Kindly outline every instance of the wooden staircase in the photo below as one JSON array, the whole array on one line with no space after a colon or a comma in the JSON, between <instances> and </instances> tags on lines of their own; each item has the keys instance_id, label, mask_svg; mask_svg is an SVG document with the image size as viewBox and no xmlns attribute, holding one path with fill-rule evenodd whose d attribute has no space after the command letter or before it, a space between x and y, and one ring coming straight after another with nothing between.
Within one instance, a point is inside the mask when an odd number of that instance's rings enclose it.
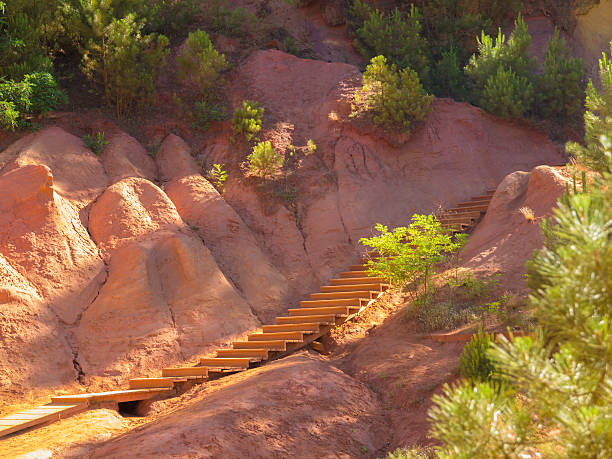
<instances>
[{"instance_id":1,"label":"wooden staircase","mask_svg":"<svg viewBox=\"0 0 612 459\"><path fill-rule=\"evenodd\" d=\"M480 220L487 210L491 200L496 190L488 190L484 195L472 197L469 201L463 202L458 204L452 208L443 210L436 218L441 222L443 227L451 230L455 232L469 232Z\"/></svg>"},{"instance_id":2,"label":"wooden staircase","mask_svg":"<svg viewBox=\"0 0 612 459\"><path fill-rule=\"evenodd\" d=\"M301 301L298 308L288 309L288 315L277 317L274 324L263 326L260 332L249 334L246 341L233 342L231 348L217 350L215 358L201 358L196 366L162 368L160 377L130 379L128 389L107 392L54 396L51 404L20 412L0 419L0 437L22 431L35 426L49 423L104 402L122 403L177 395L195 384L252 368L287 355L314 342L327 333L334 327L352 318L377 299L389 286L382 277L369 277L365 265L349 266L349 271L342 272L339 278L330 280L330 285L321 288L321 292L311 294L309 300Z\"/></svg>"}]
</instances>

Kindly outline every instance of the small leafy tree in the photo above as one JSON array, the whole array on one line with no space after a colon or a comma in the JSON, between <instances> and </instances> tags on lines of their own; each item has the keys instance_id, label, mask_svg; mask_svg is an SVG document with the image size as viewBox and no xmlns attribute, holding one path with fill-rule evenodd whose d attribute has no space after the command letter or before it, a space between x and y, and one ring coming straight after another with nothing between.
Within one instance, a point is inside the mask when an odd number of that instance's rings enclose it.
<instances>
[{"instance_id":1,"label":"small leafy tree","mask_svg":"<svg viewBox=\"0 0 612 459\"><path fill-rule=\"evenodd\" d=\"M427 42L421 35L422 26L418 9L413 5L409 13L405 14L396 8L389 16L378 10L371 13L369 17L356 32L356 44L361 53L368 59L381 55L385 56L391 64L394 64L400 68L411 67L423 81L428 81L429 67L427 53Z\"/></svg>"},{"instance_id":2,"label":"small leafy tree","mask_svg":"<svg viewBox=\"0 0 612 459\"><path fill-rule=\"evenodd\" d=\"M247 158L249 170L255 175L262 178L268 178L278 171L284 165L284 158L280 153L276 152L269 141L260 142L254 146L251 154L249 154Z\"/></svg>"},{"instance_id":3,"label":"small leafy tree","mask_svg":"<svg viewBox=\"0 0 612 459\"><path fill-rule=\"evenodd\" d=\"M232 128L235 135L242 135L249 141L253 139L261 130L264 111L264 108L259 106L258 102L255 101L245 100L240 107L236 108L233 114L232 121Z\"/></svg>"},{"instance_id":4,"label":"small leafy tree","mask_svg":"<svg viewBox=\"0 0 612 459\"><path fill-rule=\"evenodd\" d=\"M228 172L224 169L224 165L215 163L208 173L208 176L214 187L220 192L222 192L224 186L228 176Z\"/></svg>"},{"instance_id":5,"label":"small leafy tree","mask_svg":"<svg viewBox=\"0 0 612 459\"><path fill-rule=\"evenodd\" d=\"M364 85L356 94L356 103L365 105L365 110L372 110L374 123L386 127L401 127L409 132L414 123L425 119L430 110L430 105L434 97L425 93L421 85L417 73L408 68L398 71L395 65L388 65L385 56L377 56L371 60L363 76Z\"/></svg>"},{"instance_id":6,"label":"small leafy tree","mask_svg":"<svg viewBox=\"0 0 612 459\"><path fill-rule=\"evenodd\" d=\"M179 79L184 82L189 82L196 85L200 91L201 96L207 100L214 99L214 90L225 82L221 74L230 67L223 54L219 54L214 47L210 38L206 32L201 30L197 30L190 33L186 41L184 50L177 58L179 69Z\"/></svg>"},{"instance_id":7,"label":"small leafy tree","mask_svg":"<svg viewBox=\"0 0 612 459\"><path fill-rule=\"evenodd\" d=\"M567 151L575 156L584 164L597 170L611 172L610 163L606 155L607 149L603 140L612 138L612 44L610 41L610 58L604 52L599 62L599 73L602 87L600 92L590 80L586 92L586 106L587 110L584 115L585 133L585 146L570 141L566 147Z\"/></svg>"},{"instance_id":8,"label":"small leafy tree","mask_svg":"<svg viewBox=\"0 0 612 459\"><path fill-rule=\"evenodd\" d=\"M582 112L584 103L585 74L581 59L572 57L571 52L564 39L559 37L559 32L556 28L553 38L549 41L545 55L544 72L538 83L537 100L537 109L540 116L544 118L562 120L571 118Z\"/></svg>"},{"instance_id":9,"label":"small leafy tree","mask_svg":"<svg viewBox=\"0 0 612 459\"><path fill-rule=\"evenodd\" d=\"M415 296L421 286L427 296L434 266L444 260L447 255L459 249L460 243L453 240L451 233L443 228L440 222L431 215L423 215L415 214L412 218L412 223L407 227L399 227L389 231L388 227L378 223L374 228L379 234L369 238L361 238L359 243L374 250L377 256L367 262L368 270L372 275L386 277L394 285L401 288L411 283Z\"/></svg>"}]
</instances>

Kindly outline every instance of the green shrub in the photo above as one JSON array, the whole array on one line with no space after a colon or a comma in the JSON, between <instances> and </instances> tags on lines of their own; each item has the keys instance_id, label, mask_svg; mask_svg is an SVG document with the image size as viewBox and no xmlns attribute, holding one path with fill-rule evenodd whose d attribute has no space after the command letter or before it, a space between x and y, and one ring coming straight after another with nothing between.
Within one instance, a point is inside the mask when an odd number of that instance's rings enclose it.
<instances>
[{"instance_id":1,"label":"green shrub","mask_svg":"<svg viewBox=\"0 0 612 459\"><path fill-rule=\"evenodd\" d=\"M480 328L478 333L474 335L468 343L464 346L463 351L459 359L461 376L466 379L474 383L493 381L496 377L496 369L494 363L487 354L489 349L495 340L494 335L484 332Z\"/></svg>"},{"instance_id":2,"label":"green shrub","mask_svg":"<svg viewBox=\"0 0 612 459\"><path fill-rule=\"evenodd\" d=\"M483 31L481 37L478 41L478 53L473 55L465 69L470 81L471 91L471 99L476 103L484 107L486 98L486 103L500 113L509 113L524 112L530 109L533 103L533 88L529 89L529 81L533 79L536 61L528 56L528 49L531 43L531 37L523 19L520 15L515 22L515 27L507 43L500 29L495 40ZM490 95L495 93L505 96L507 107L499 103L495 104ZM522 88L530 93L524 96L517 94Z\"/></svg>"},{"instance_id":3,"label":"green shrub","mask_svg":"<svg viewBox=\"0 0 612 459\"><path fill-rule=\"evenodd\" d=\"M570 141L566 146L566 150L575 156L585 165L601 172L612 172L608 155L609 151L605 140L610 141L612 135L612 40L610 46L610 58L604 52L599 62L599 73L601 84L601 90L597 89L591 80L589 81L586 92L586 106L587 110L584 115L585 136L584 140L585 146Z\"/></svg>"},{"instance_id":4,"label":"green shrub","mask_svg":"<svg viewBox=\"0 0 612 459\"><path fill-rule=\"evenodd\" d=\"M399 227L389 231L387 227L379 223L374 227L379 234L369 238L360 238L359 243L374 250L376 255L366 263L370 274L387 278L394 285L401 288L411 283L415 294L422 285L424 296L428 295L431 278L434 266L444 260L448 254L452 253L460 248L461 244L453 239L451 234L431 215L420 215L416 214L412 216L412 223L407 227Z\"/></svg>"},{"instance_id":5,"label":"green shrub","mask_svg":"<svg viewBox=\"0 0 612 459\"><path fill-rule=\"evenodd\" d=\"M571 57L571 52L564 39L559 37L559 31L555 29L554 35L547 45L544 64L544 73L537 84L537 108L539 116L548 119L564 120L575 116L583 111L584 102L585 74L581 59Z\"/></svg>"},{"instance_id":6,"label":"green shrub","mask_svg":"<svg viewBox=\"0 0 612 459\"><path fill-rule=\"evenodd\" d=\"M208 102L204 100L194 103L194 114L195 120L194 127L202 131L206 131L212 122L222 121L226 119L226 114L224 110L220 105L208 103Z\"/></svg>"},{"instance_id":7,"label":"green shrub","mask_svg":"<svg viewBox=\"0 0 612 459\"><path fill-rule=\"evenodd\" d=\"M150 32L157 32L167 34L174 34L179 33L195 20L199 11L199 5L197 0L153 0L149 7L146 30Z\"/></svg>"},{"instance_id":8,"label":"green shrub","mask_svg":"<svg viewBox=\"0 0 612 459\"><path fill-rule=\"evenodd\" d=\"M216 189L220 192L222 192L226 180L228 175L223 166L223 164L219 164L215 163L212 168L208 172L208 177L211 182Z\"/></svg>"},{"instance_id":9,"label":"green shrub","mask_svg":"<svg viewBox=\"0 0 612 459\"><path fill-rule=\"evenodd\" d=\"M283 156L274 150L269 141L260 142L253 147L253 151L247 158L249 170L255 175L262 178L268 178L278 171L284 165L284 160Z\"/></svg>"},{"instance_id":10,"label":"green shrub","mask_svg":"<svg viewBox=\"0 0 612 459\"><path fill-rule=\"evenodd\" d=\"M0 79L0 101L2 105L2 128L12 130L27 124L27 119L37 115L44 115L58 105L67 102L66 93L59 89L55 80L49 73L40 73L26 74L21 82Z\"/></svg>"},{"instance_id":11,"label":"green shrub","mask_svg":"<svg viewBox=\"0 0 612 459\"><path fill-rule=\"evenodd\" d=\"M177 58L179 70L179 79L184 82L189 82L196 85L200 89L200 94L204 99L209 101L215 98L213 91L225 82L221 74L230 67L223 54L219 54L213 45L207 33L201 30L197 30L190 33L186 41L184 50Z\"/></svg>"},{"instance_id":12,"label":"green shrub","mask_svg":"<svg viewBox=\"0 0 612 459\"><path fill-rule=\"evenodd\" d=\"M227 5L226 0L209 0L206 15L207 18L211 19L210 28L215 32L234 37L243 37L248 34L253 32L257 24L257 19L253 14L241 6L232 10Z\"/></svg>"},{"instance_id":13,"label":"green shrub","mask_svg":"<svg viewBox=\"0 0 612 459\"><path fill-rule=\"evenodd\" d=\"M260 132L264 113L264 108L259 106L258 102L254 101L246 100L242 102L241 107L236 108L233 114L232 121L232 128L235 135L241 135L250 141Z\"/></svg>"},{"instance_id":14,"label":"green shrub","mask_svg":"<svg viewBox=\"0 0 612 459\"><path fill-rule=\"evenodd\" d=\"M463 66L459 60L457 48L452 44L448 50L442 51L440 59L436 63L432 73L432 91L439 97L452 97L458 100L465 100L467 97L467 78L463 70Z\"/></svg>"},{"instance_id":15,"label":"green shrub","mask_svg":"<svg viewBox=\"0 0 612 459\"><path fill-rule=\"evenodd\" d=\"M414 123L425 119L430 110L430 105L433 97L425 93L421 85L417 73L408 68L398 71L395 65L388 65L385 56L377 56L371 60L363 76L364 85L356 94L356 102L363 105L366 110L371 110L373 114L373 122L384 127L400 127L408 131L413 127Z\"/></svg>"},{"instance_id":16,"label":"green shrub","mask_svg":"<svg viewBox=\"0 0 612 459\"><path fill-rule=\"evenodd\" d=\"M0 129L13 131L20 127L19 113L16 109L14 103L9 101L0 101Z\"/></svg>"},{"instance_id":17,"label":"green shrub","mask_svg":"<svg viewBox=\"0 0 612 459\"><path fill-rule=\"evenodd\" d=\"M502 118L518 118L524 115L532 109L534 100L534 93L533 84L525 77L520 76L511 70L499 67L496 74L487 80L481 96L481 106L490 113Z\"/></svg>"},{"instance_id":18,"label":"green shrub","mask_svg":"<svg viewBox=\"0 0 612 459\"><path fill-rule=\"evenodd\" d=\"M368 61L382 54L391 63L402 69L409 67L416 71L421 80L427 81L429 76L429 66L427 54L428 43L420 34L422 28L418 9L413 6L409 13L405 14L396 9L389 15L377 10L371 13L369 17L356 32L356 46Z\"/></svg>"},{"instance_id":19,"label":"green shrub","mask_svg":"<svg viewBox=\"0 0 612 459\"><path fill-rule=\"evenodd\" d=\"M94 135L88 134L82 138L83 141L87 147L93 151L96 155L100 155L105 145L109 142L105 140L105 136L104 132L98 132Z\"/></svg>"},{"instance_id":20,"label":"green shrub","mask_svg":"<svg viewBox=\"0 0 612 459\"><path fill-rule=\"evenodd\" d=\"M435 449L432 447L414 447L409 449L403 448L399 448L393 451L388 453L386 459L433 459L435 456Z\"/></svg>"}]
</instances>

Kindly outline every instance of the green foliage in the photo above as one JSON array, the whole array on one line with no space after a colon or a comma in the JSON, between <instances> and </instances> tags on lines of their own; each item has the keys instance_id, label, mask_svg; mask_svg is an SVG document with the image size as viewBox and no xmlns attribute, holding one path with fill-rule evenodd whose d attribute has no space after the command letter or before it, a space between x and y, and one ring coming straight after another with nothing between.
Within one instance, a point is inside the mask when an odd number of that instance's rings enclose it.
<instances>
[{"instance_id":1,"label":"green foliage","mask_svg":"<svg viewBox=\"0 0 612 459\"><path fill-rule=\"evenodd\" d=\"M470 79L472 100L487 109L494 110L497 115L508 117L520 116L531 110L534 101L533 88L530 81L533 77L536 61L528 56L528 49L531 42L531 37L523 19L520 15L515 22L515 27L507 43L500 29L496 40L483 32L478 42L478 53L473 55L465 69L466 73ZM495 97L502 97L496 101Z\"/></svg>"},{"instance_id":2,"label":"green foliage","mask_svg":"<svg viewBox=\"0 0 612 459\"><path fill-rule=\"evenodd\" d=\"M571 118L583 111L584 100L585 74L581 59L571 57L571 52L564 39L559 37L559 32L556 28L553 38L549 41L545 55L544 72L538 83L537 100L537 109L540 116L549 119L563 120Z\"/></svg>"},{"instance_id":3,"label":"green foliage","mask_svg":"<svg viewBox=\"0 0 612 459\"><path fill-rule=\"evenodd\" d=\"M429 66L427 54L427 41L420 35L422 27L420 20L420 14L417 8L413 6L407 15L396 8L389 16L378 10L371 13L369 17L356 32L356 46L365 57L370 60L383 54L390 63L402 69L408 67L416 71L421 80L427 81L429 76Z\"/></svg>"},{"instance_id":4,"label":"green foliage","mask_svg":"<svg viewBox=\"0 0 612 459\"><path fill-rule=\"evenodd\" d=\"M225 0L209 0L208 5L208 9L206 13L206 17L211 19L210 28L215 32L234 37L243 37L254 31L257 25L257 18L250 12L242 7L231 10L227 5Z\"/></svg>"},{"instance_id":5,"label":"green foliage","mask_svg":"<svg viewBox=\"0 0 612 459\"><path fill-rule=\"evenodd\" d=\"M229 174L225 170L223 164L219 164L215 163L212 168L208 172L208 177L211 182L216 189L220 192L222 192L223 188Z\"/></svg>"},{"instance_id":6,"label":"green foliage","mask_svg":"<svg viewBox=\"0 0 612 459\"><path fill-rule=\"evenodd\" d=\"M612 139L612 42L610 42L610 58L604 52L599 62L599 74L601 82L601 90L597 89L593 82L589 81L586 92L586 106L587 110L584 115L585 137L585 147L570 141L566 146L566 150L578 158L583 164L601 172L612 172L609 159L606 155L607 148L603 139Z\"/></svg>"},{"instance_id":7,"label":"green foliage","mask_svg":"<svg viewBox=\"0 0 612 459\"><path fill-rule=\"evenodd\" d=\"M212 122L222 121L226 119L226 114L223 108L217 104L211 104L204 100L194 103L194 113L195 121L193 126L202 131L206 131Z\"/></svg>"},{"instance_id":8,"label":"green foliage","mask_svg":"<svg viewBox=\"0 0 612 459\"><path fill-rule=\"evenodd\" d=\"M366 110L372 110L374 123L386 127L400 127L409 132L413 124L424 119L430 111L430 105L433 97L425 93L421 85L417 73L408 68L398 71L394 64L388 65L385 56L377 56L372 59L363 76L364 85L356 94L356 103L363 103Z\"/></svg>"},{"instance_id":9,"label":"green foliage","mask_svg":"<svg viewBox=\"0 0 612 459\"><path fill-rule=\"evenodd\" d=\"M452 44L448 50L442 51L440 59L436 63L432 73L432 90L438 97L452 97L458 100L465 100L467 97L467 78L463 71L463 66L460 61L457 48Z\"/></svg>"},{"instance_id":10,"label":"green foliage","mask_svg":"<svg viewBox=\"0 0 612 459\"><path fill-rule=\"evenodd\" d=\"M284 159L282 155L274 150L269 141L260 142L255 145L251 154L249 154L247 158L249 170L255 175L262 178L268 178L278 171L284 165Z\"/></svg>"},{"instance_id":11,"label":"green foliage","mask_svg":"<svg viewBox=\"0 0 612 459\"><path fill-rule=\"evenodd\" d=\"M510 69L505 69L499 66L496 74L488 78L481 96L480 104L487 111L501 118L518 118L524 115L532 108L534 100L534 93L533 84L525 77L518 75Z\"/></svg>"},{"instance_id":12,"label":"green foliage","mask_svg":"<svg viewBox=\"0 0 612 459\"><path fill-rule=\"evenodd\" d=\"M489 383L479 383L473 384L465 381L453 388L445 384L442 395L433 395L434 406L428 411L432 426L430 434L443 444L437 451L437 458L461 459L484 458L495 459L505 457L532 457L528 452L533 452L525 443L533 431L529 414L518 407L515 400Z\"/></svg>"},{"instance_id":13,"label":"green foliage","mask_svg":"<svg viewBox=\"0 0 612 459\"><path fill-rule=\"evenodd\" d=\"M474 383L487 382L497 379L495 374L496 370L494 363L487 354L489 349L494 342L494 335L482 331L480 328L478 333L472 337L470 341L465 346L459 360L461 376L466 379Z\"/></svg>"},{"instance_id":14,"label":"green foliage","mask_svg":"<svg viewBox=\"0 0 612 459\"><path fill-rule=\"evenodd\" d=\"M44 115L58 105L67 102L67 94L58 88L57 83L49 73L34 73L25 75L22 81L18 82L0 79L0 103L2 103L2 111L0 115L2 128L12 130L27 125L27 119L37 115Z\"/></svg>"},{"instance_id":15,"label":"green foliage","mask_svg":"<svg viewBox=\"0 0 612 459\"><path fill-rule=\"evenodd\" d=\"M155 0L150 4L150 8L147 13L148 17L147 19L146 30L150 32L158 32L166 34L175 34L179 33L195 20L199 11L199 5L197 0Z\"/></svg>"},{"instance_id":16,"label":"green foliage","mask_svg":"<svg viewBox=\"0 0 612 459\"><path fill-rule=\"evenodd\" d=\"M85 73L91 80L103 87L106 103L115 107L117 116L124 115L137 106L141 106L151 101L155 94L155 79L165 67L168 51L168 40L165 36L152 34L142 35L143 22L139 21L134 15L129 14L122 19L110 18L110 22L99 30L94 37L87 41L83 55L82 66ZM94 10L94 14L98 11L102 16L104 11Z\"/></svg>"},{"instance_id":17,"label":"green foliage","mask_svg":"<svg viewBox=\"0 0 612 459\"><path fill-rule=\"evenodd\" d=\"M104 132L98 132L93 136L88 134L82 138L82 139L86 146L90 149L97 155L101 154L104 147L109 142L105 140L105 136Z\"/></svg>"},{"instance_id":18,"label":"green foliage","mask_svg":"<svg viewBox=\"0 0 612 459\"><path fill-rule=\"evenodd\" d=\"M387 227L379 223L374 227L379 234L369 238L361 238L358 243L375 250L377 256L367 262L368 270L372 275L386 277L394 286L403 287L411 283L415 294L422 285L426 297L430 287L430 279L433 273L433 267L444 260L448 254L452 253L460 248L460 243L454 241L451 234L442 227L440 223L431 215L422 215L416 214L412 216L412 223L407 227L399 227L389 231Z\"/></svg>"},{"instance_id":19,"label":"green foliage","mask_svg":"<svg viewBox=\"0 0 612 459\"><path fill-rule=\"evenodd\" d=\"M196 30L195 32L191 32L188 37L182 54L177 57L179 72L179 79L184 82L189 82L195 84L200 91L200 95L206 100L210 100L214 99L213 91L225 82L221 74L230 67L223 54L219 54L213 45L207 33L201 30Z\"/></svg>"},{"instance_id":20,"label":"green foliage","mask_svg":"<svg viewBox=\"0 0 612 459\"><path fill-rule=\"evenodd\" d=\"M431 447L417 447L415 448L406 449L404 448L399 448L392 452L388 453L386 459L434 459L435 450Z\"/></svg>"},{"instance_id":21,"label":"green foliage","mask_svg":"<svg viewBox=\"0 0 612 459\"><path fill-rule=\"evenodd\" d=\"M311 139L310 138L307 142L306 149L309 155L315 152L317 148L317 147L313 140Z\"/></svg>"},{"instance_id":22,"label":"green foliage","mask_svg":"<svg viewBox=\"0 0 612 459\"><path fill-rule=\"evenodd\" d=\"M439 457L533 457L538 450L543 457L612 458L612 290L612 180L612 126L602 124L598 144L601 149L601 176L596 177L588 192L563 195L554 211L554 221L543 224L545 245L528 264L528 285L531 290L530 303L540 328L535 337L520 337L493 345L488 354L503 378L511 381L521 395L520 399L510 394L496 391L492 384L480 383L472 387L466 384L453 389L446 387L444 397L434 397L435 405L429 413L433 422L432 435L442 444Z\"/></svg>"},{"instance_id":23,"label":"green foliage","mask_svg":"<svg viewBox=\"0 0 612 459\"><path fill-rule=\"evenodd\" d=\"M235 109L232 119L232 128L235 135L242 135L249 141L253 139L261 130L264 112L264 108L259 106L257 101L244 100L241 106Z\"/></svg>"}]
</instances>

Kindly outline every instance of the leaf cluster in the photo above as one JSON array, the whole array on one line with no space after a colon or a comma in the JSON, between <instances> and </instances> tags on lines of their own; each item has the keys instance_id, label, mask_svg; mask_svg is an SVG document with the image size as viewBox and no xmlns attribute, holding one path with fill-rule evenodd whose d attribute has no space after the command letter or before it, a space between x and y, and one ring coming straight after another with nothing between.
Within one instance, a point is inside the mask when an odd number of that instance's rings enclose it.
<instances>
[{"instance_id":1,"label":"leaf cluster","mask_svg":"<svg viewBox=\"0 0 612 459\"><path fill-rule=\"evenodd\" d=\"M283 166L284 162L283 156L274 149L269 141L264 141L256 144L253 148L252 153L248 155L247 160L249 170L255 175L261 178L269 178Z\"/></svg>"},{"instance_id":2,"label":"leaf cluster","mask_svg":"<svg viewBox=\"0 0 612 459\"><path fill-rule=\"evenodd\" d=\"M258 102L249 100L244 100L240 107L236 108L233 114L232 121L232 127L234 135L243 136L248 141L252 140L260 132L262 125L264 112L264 108L260 106Z\"/></svg>"}]
</instances>

